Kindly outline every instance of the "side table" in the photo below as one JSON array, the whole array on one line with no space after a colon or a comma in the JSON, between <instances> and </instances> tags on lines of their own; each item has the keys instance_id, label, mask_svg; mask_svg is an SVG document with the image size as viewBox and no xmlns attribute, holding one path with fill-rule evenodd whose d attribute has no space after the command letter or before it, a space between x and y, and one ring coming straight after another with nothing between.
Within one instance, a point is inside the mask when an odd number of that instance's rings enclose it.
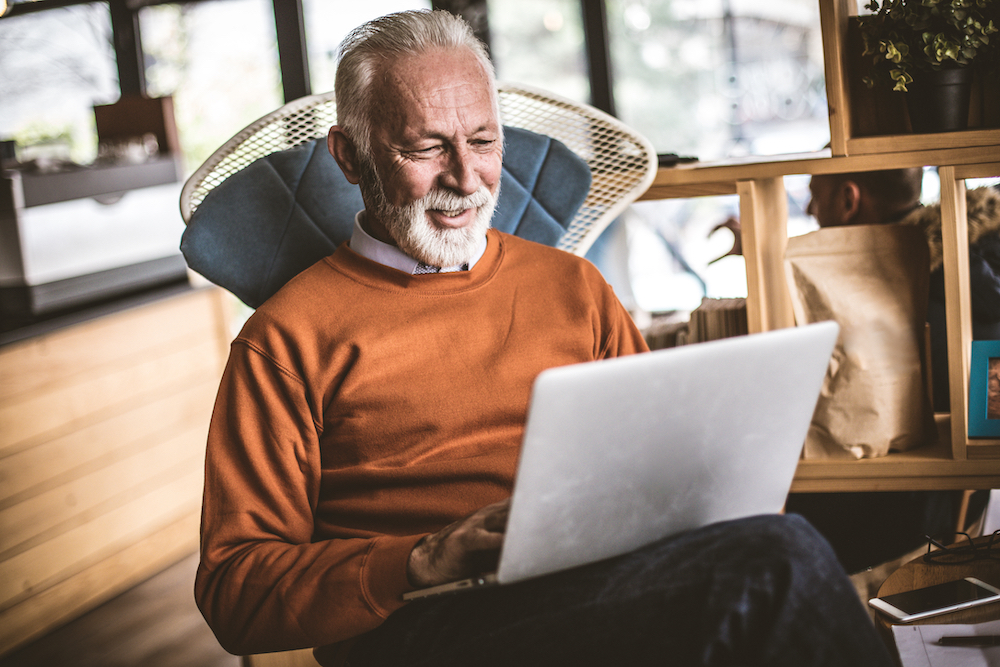
<instances>
[{"instance_id":1,"label":"side table","mask_svg":"<svg viewBox=\"0 0 1000 667\"><path fill-rule=\"evenodd\" d=\"M879 597L973 576L1000 589L1000 559L983 559L960 563L926 563L922 556L905 564L888 577L878 590ZM952 612L905 624L971 624L1000 619L1000 601L973 608ZM892 619L881 612L875 612L877 630L896 656L895 642L891 631ZM985 541L986 537L975 540L977 543Z\"/></svg>"}]
</instances>

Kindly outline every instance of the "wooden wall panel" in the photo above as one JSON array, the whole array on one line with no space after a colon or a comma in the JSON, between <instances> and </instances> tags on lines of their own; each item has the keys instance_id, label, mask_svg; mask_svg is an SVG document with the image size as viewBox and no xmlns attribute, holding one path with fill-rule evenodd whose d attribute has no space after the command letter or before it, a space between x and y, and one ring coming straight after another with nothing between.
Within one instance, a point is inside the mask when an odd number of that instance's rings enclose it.
<instances>
[{"instance_id":1,"label":"wooden wall panel","mask_svg":"<svg viewBox=\"0 0 1000 667\"><path fill-rule=\"evenodd\" d=\"M120 504L132 503L132 496L148 492L164 472L180 467L181 471L189 470L193 458L196 467L203 457L203 448L199 443L199 437L204 434L203 425L197 425L164 440L146 442L144 447L135 449L131 455L33 496L0 512L0 524L6 528L0 535L0 559L28 550L37 543L86 521L89 517L114 509Z\"/></svg>"},{"instance_id":2,"label":"wooden wall panel","mask_svg":"<svg viewBox=\"0 0 1000 667\"><path fill-rule=\"evenodd\" d=\"M0 512L10 506L106 466L145 448L148 441L175 432L186 424L204 422L206 405L212 405L217 389L217 379L198 383L88 426L70 430L64 434L0 459Z\"/></svg>"},{"instance_id":3,"label":"wooden wall panel","mask_svg":"<svg viewBox=\"0 0 1000 667\"><path fill-rule=\"evenodd\" d=\"M204 368L202 359L214 357L215 345L213 341L190 340L176 348L153 352L141 360L128 358L109 360L105 366L89 374L54 383L42 390L34 390L6 399L0 409L0 456L20 450L43 440L48 440L80 427L110 418L115 414L132 409L138 404L180 389L197 377L196 370Z\"/></svg>"},{"instance_id":4,"label":"wooden wall panel","mask_svg":"<svg viewBox=\"0 0 1000 667\"><path fill-rule=\"evenodd\" d=\"M0 349L0 515L0 656L83 612L195 550L203 479L204 447L211 410L228 347L228 307L222 292L214 288L192 291Z\"/></svg>"},{"instance_id":5,"label":"wooden wall panel","mask_svg":"<svg viewBox=\"0 0 1000 667\"><path fill-rule=\"evenodd\" d=\"M219 298L203 294L193 299L170 299L139 308L110 315L101 319L0 348L0 375L5 379L0 386L0 400L5 401L11 396L20 395L53 383L62 383L75 376L85 376L93 370L104 367L108 360L142 357L149 350L157 350L175 341L193 336L211 340L215 338L214 321ZM126 326L129 335L123 335Z\"/></svg>"},{"instance_id":6,"label":"wooden wall panel","mask_svg":"<svg viewBox=\"0 0 1000 667\"><path fill-rule=\"evenodd\" d=\"M74 576L45 589L23 602L0 611L0 656L42 636L48 631L71 620L180 560L197 549L199 520L197 515L191 514L144 539L85 569Z\"/></svg>"}]
</instances>

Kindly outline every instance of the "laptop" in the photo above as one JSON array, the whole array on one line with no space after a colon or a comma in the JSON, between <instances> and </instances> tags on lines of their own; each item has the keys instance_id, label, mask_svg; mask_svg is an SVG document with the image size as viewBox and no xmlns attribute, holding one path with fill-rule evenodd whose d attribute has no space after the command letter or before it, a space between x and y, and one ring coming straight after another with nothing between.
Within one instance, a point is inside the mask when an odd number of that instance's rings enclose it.
<instances>
[{"instance_id":1,"label":"laptop","mask_svg":"<svg viewBox=\"0 0 1000 667\"><path fill-rule=\"evenodd\" d=\"M833 321L545 370L534 383L503 546L496 573L406 593L404 600L492 585L508 584L627 553L665 537L721 521L782 511L840 328Z\"/></svg>"}]
</instances>

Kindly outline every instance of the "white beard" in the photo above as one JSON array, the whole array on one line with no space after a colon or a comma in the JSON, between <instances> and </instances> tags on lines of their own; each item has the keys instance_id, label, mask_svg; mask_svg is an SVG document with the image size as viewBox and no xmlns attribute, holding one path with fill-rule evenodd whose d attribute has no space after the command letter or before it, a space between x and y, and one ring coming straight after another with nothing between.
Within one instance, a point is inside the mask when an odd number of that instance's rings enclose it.
<instances>
[{"instance_id":1,"label":"white beard","mask_svg":"<svg viewBox=\"0 0 1000 667\"><path fill-rule=\"evenodd\" d=\"M461 196L444 189L433 190L422 198L404 206L395 206L388 201L380 182L374 173L362 174L362 184L371 196L367 198L370 210L368 214L373 215L384 225L388 233L403 252L412 258L431 266L448 267L460 265L470 261L479 249L483 238L489 228L496 202L496 196L483 186L469 196ZM442 229L434 226L427 216L428 210L449 211L462 211L470 208L477 209L474 223L466 227L454 229Z\"/></svg>"},{"instance_id":2,"label":"white beard","mask_svg":"<svg viewBox=\"0 0 1000 667\"><path fill-rule=\"evenodd\" d=\"M426 264L439 267L451 267L469 262L479 248L490 224L495 204L495 198L484 185L474 193L464 197L439 189L408 205L396 207L393 215L381 219L387 230L404 253ZM447 211L460 211L471 208L476 210L476 216L472 224L462 228L444 229L434 226L425 213L430 210Z\"/></svg>"}]
</instances>

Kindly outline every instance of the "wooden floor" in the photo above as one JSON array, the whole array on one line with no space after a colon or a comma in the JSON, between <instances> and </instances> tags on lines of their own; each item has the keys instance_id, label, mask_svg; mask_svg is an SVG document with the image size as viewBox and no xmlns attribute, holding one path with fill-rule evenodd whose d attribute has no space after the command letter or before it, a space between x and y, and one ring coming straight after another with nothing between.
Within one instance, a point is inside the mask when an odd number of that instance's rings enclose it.
<instances>
[{"instance_id":1,"label":"wooden floor","mask_svg":"<svg viewBox=\"0 0 1000 667\"><path fill-rule=\"evenodd\" d=\"M193 583L198 557L194 554L149 580L35 642L0 659L1 667L239 667L239 658L228 654L219 645L197 609L193 597Z\"/></svg>"},{"instance_id":2,"label":"wooden floor","mask_svg":"<svg viewBox=\"0 0 1000 667\"><path fill-rule=\"evenodd\" d=\"M193 554L177 564L80 618L16 652L0 659L0 667L239 667L239 659L228 654L220 647L195 606L192 590L198 555ZM986 516L986 533L1000 529L1000 493L994 491Z\"/></svg>"}]
</instances>

